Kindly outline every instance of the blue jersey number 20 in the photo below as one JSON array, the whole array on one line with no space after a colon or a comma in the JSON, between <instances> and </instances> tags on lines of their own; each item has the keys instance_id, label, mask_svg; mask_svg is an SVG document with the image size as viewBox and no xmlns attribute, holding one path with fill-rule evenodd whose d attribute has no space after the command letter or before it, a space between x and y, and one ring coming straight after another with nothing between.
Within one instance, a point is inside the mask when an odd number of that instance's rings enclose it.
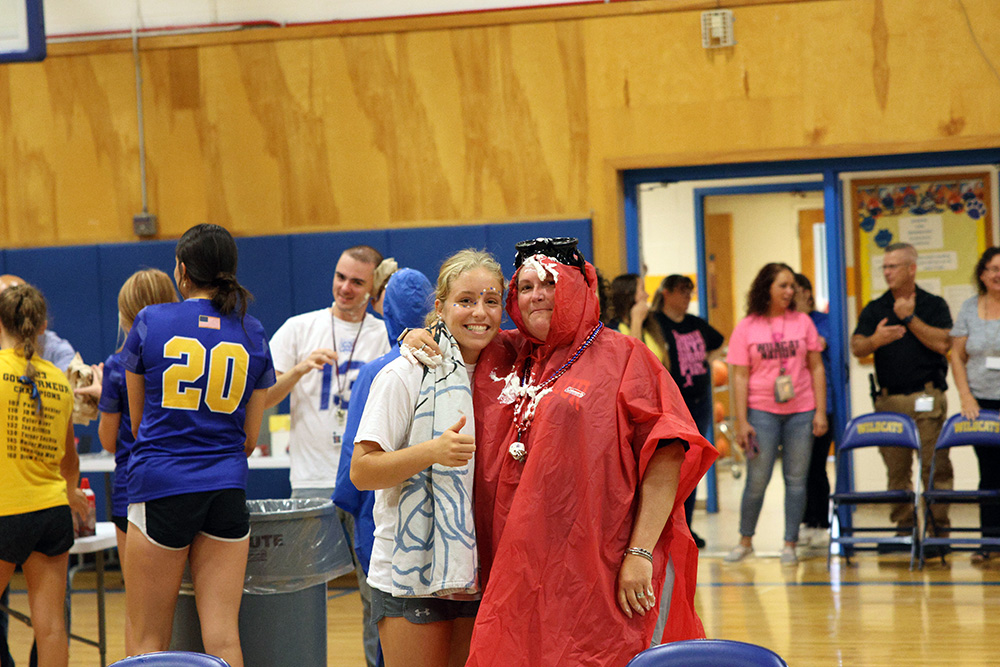
<instances>
[{"instance_id":1,"label":"blue jersey number 20","mask_svg":"<svg viewBox=\"0 0 1000 667\"><path fill-rule=\"evenodd\" d=\"M192 386L181 387L182 382L189 385L199 380L207 371L208 376L204 396L204 403L212 412L230 414L238 408L246 388L249 362L249 355L243 345L224 341L216 344L208 354L201 342L194 338L175 336L164 345L163 353L164 359L176 359L180 362L173 364L162 374L162 407L166 409L197 410L202 402L202 390Z\"/></svg>"}]
</instances>

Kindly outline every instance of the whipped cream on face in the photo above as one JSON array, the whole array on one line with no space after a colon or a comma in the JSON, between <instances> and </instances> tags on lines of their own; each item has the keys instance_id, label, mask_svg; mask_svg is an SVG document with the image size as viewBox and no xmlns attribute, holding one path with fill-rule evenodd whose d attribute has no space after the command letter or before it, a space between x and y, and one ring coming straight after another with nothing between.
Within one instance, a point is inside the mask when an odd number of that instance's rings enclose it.
<instances>
[{"instance_id":1,"label":"whipped cream on face","mask_svg":"<svg viewBox=\"0 0 1000 667\"><path fill-rule=\"evenodd\" d=\"M539 253L525 259L524 260L521 268L527 268L535 270L539 279L543 281L548 279L548 275L551 274L553 282L558 282L559 273L558 271L559 263L552 258Z\"/></svg>"}]
</instances>

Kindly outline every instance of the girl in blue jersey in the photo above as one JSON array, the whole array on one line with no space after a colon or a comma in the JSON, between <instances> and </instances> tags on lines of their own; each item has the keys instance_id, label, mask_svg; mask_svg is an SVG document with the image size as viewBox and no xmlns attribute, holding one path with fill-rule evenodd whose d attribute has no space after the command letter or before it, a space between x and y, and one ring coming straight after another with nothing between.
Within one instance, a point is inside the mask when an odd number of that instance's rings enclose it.
<instances>
[{"instance_id":1,"label":"girl in blue jersey","mask_svg":"<svg viewBox=\"0 0 1000 667\"><path fill-rule=\"evenodd\" d=\"M105 360L99 403L100 417L98 433L103 449L116 456L111 518L115 525L119 557L123 571L125 565L128 497L126 484L129 458L134 441L127 398L123 352L121 348ZM146 306L161 303L177 303L177 297L173 284L167 274L157 269L144 269L136 272L125 281L118 294L119 328L127 336L138 313ZM126 617L126 637L130 634L129 623Z\"/></svg>"},{"instance_id":2,"label":"girl in blue jersey","mask_svg":"<svg viewBox=\"0 0 1000 667\"><path fill-rule=\"evenodd\" d=\"M178 242L174 277L184 302L148 306L139 313L122 349L134 440L128 474L128 520L131 525L127 542L126 605L132 632L126 648L130 655L166 650L170 641L172 620L185 563L189 561L205 652L221 657L234 667L243 667L237 620L248 552L249 518L245 497L248 468L246 458L255 446L261 422L266 388L274 384L275 374L262 324L245 312L250 294L236 281L237 249L231 236L222 226L201 224L189 229Z\"/></svg>"}]
</instances>

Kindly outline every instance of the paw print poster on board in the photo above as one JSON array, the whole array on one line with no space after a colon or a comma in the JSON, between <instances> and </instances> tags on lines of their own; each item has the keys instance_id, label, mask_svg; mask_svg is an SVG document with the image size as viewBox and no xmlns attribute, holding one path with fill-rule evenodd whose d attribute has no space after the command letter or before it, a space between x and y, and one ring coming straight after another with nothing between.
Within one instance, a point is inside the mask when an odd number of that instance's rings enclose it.
<instances>
[{"instance_id":1,"label":"paw print poster on board","mask_svg":"<svg viewBox=\"0 0 1000 667\"><path fill-rule=\"evenodd\" d=\"M962 302L975 292L971 274L978 258L988 245L994 245L993 230L996 215L995 172L980 172L928 175L901 176L872 179L854 179L849 182L850 208L847 214L854 241L854 291L858 313L872 299L882 294L887 288L882 272L883 249L894 243L904 242L913 245L918 251L917 283L924 289L945 299L956 314Z\"/></svg>"}]
</instances>

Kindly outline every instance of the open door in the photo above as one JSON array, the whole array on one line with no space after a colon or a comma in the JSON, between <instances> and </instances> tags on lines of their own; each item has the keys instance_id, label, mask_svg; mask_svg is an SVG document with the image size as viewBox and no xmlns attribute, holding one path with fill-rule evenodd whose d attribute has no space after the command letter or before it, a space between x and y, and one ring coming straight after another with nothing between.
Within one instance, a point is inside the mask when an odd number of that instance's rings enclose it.
<instances>
[{"instance_id":1,"label":"open door","mask_svg":"<svg viewBox=\"0 0 1000 667\"><path fill-rule=\"evenodd\" d=\"M720 214L705 214L704 221L707 305L703 310L707 315L707 321L725 336L727 343L735 324L733 285L732 233L733 217L729 212ZM730 417L734 416L728 381L715 387L715 375L713 371L713 407L716 420L714 435L714 442L724 456L731 450L733 443L729 441L729 436L719 429L719 411L723 416ZM709 511L715 511L714 498L710 498ZM715 407L721 405L721 411Z\"/></svg>"},{"instance_id":2,"label":"open door","mask_svg":"<svg viewBox=\"0 0 1000 667\"><path fill-rule=\"evenodd\" d=\"M725 212L724 214L706 214L704 220L706 267L707 306L705 310L709 322L728 339L735 325L734 314L732 243L732 229L733 215Z\"/></svg>"},{"instance_id":3,"label":"open door","mask_svg":"<svg viewBox=\"0 0 1000 667\"><path fill-rule=\"evenodd\" d=\"M798 212L798 229L800 252L800 272L811 280L814 286L814 294L818 283L816 273L815 260L814 225L825 223L824 209L803 209Z\"/></svg>"}]
</instances>

